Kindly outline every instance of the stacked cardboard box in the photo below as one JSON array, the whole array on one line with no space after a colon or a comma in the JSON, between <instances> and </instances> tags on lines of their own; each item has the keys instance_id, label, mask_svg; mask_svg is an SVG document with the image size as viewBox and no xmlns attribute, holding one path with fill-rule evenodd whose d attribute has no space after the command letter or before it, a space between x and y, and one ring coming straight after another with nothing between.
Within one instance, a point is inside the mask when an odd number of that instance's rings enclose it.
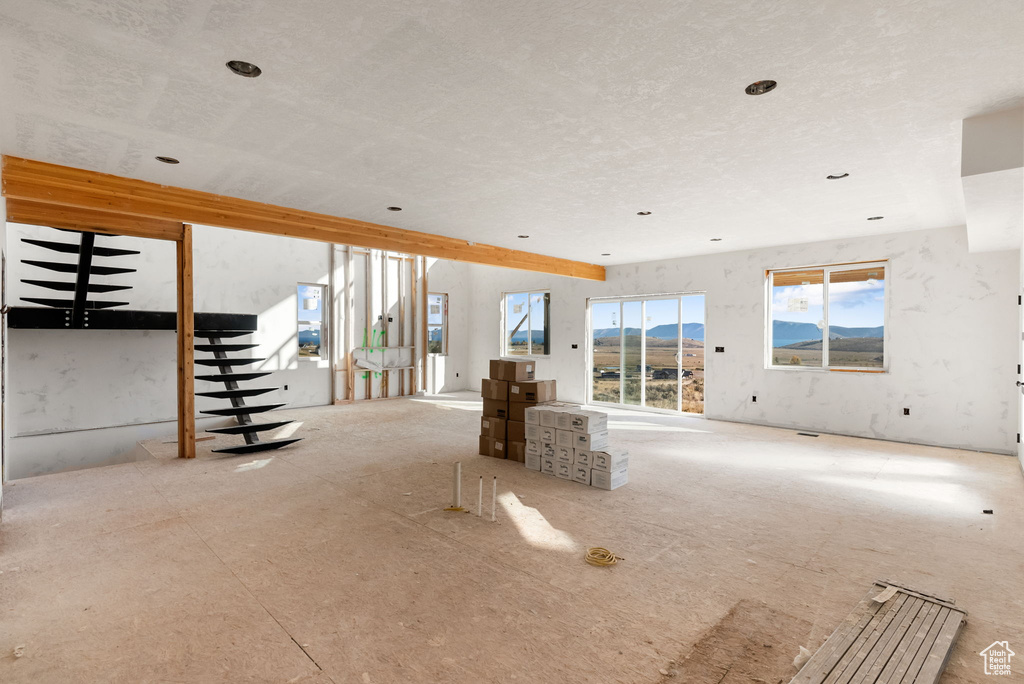
<instances>
[{"instance_id":1,"label":"stacked cardboard box","mask_svg":"<svg viewBox=\"0 0 1024 684\"><path fill-rule=\"evenodd\" d=\"M481 421L480 454L524 462L526 454L525 411L527 407L548 403L556 399L556 384L554 380L535 380L535 362L498 359L490 361L490 377L482 380L483 414Z\"/></svg>"},{"instance_id":2,"label":"stacked cardboard box","mask_svg":"<svg viewBox=\"0 0 1024 684\"><path fill-rule=\"evenodd\" d=\"M628 451L610 447L607 426L607 414L582 409L576 405L551 404L530 407L525 410L526 454L525 466L533 470L608 490L615 489L628 482Z\"/></svg>"}]
</instances>

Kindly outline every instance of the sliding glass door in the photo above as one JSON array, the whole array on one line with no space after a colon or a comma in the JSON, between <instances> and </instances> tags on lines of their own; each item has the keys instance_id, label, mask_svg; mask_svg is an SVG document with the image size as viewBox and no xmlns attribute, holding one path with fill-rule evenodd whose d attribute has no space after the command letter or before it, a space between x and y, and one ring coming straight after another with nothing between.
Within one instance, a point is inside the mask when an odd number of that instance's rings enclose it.
<instances>
[{"instance_id":1,"label":"sliding glass door","mask_svg":"<svg viewBox=\"0 0 1024 684\"><path fill-rule=\"evenodd\" d=\"M591 342L589 346L592 376L590 402L594 403L702 414L704 393L704 294L676 294L629 298L595 299L590 301Z\"/></svg>"}]
</instances>

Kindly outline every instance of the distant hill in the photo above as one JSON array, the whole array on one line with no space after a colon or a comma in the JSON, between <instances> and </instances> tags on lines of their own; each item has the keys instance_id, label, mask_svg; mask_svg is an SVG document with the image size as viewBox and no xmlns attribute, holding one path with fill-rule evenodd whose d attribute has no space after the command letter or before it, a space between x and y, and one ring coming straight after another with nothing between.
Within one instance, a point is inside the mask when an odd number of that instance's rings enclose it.
<instances>
[{"instance_id":1,"label":"distant hill","mask_svg":"<svg viewBox=\"0 0 1024 684\"><path fill-rule=\"evenodd\" d=\"M785 341L790 344L806 341L816 340L820 341L822 336L819 327L812 323L795 322L775 320L773 324L773 336L775 341ZM838 326L829 326L829 339L850 338L884 338L884 326L868 328L857 328Z\"/></svg>"},{"instance_id":2,"label":"distant hill","mask_svg":"<svg viewBox=\"0 0 1024 684\"><path fill-rule=\"evenodd\" d=\"M320 341L318 331L314 330L300 330L298 333L298 340L299 346L304 346L308 344L319 345Z\"/></svg>"},{"instance_id":3,"label":"distant hill","mask_svg":"<svg viewBox=\"0 0 1024 684\"><path fill-rule=\"evenodd\" d=\"M544 332L541 330L533 330L532 341L535 344L544 344ZM519 330L512 338L513 342L520 342L525 343L528 338L526 330Z\"/></svg>"},{"instance_id":4,"label":"distant hill","mask_svg":"<svg viewBox=\"0 0 1024 684\"><path fill-rule=\"evenodd\" d=\"M674 339L678 338L678 326L674 324L663 324L652 328L646 331L647 338ZM704 324L698 323L683 323L683 337L704 341ZM594 329L593 339L612 337L618 337L621 329L615 328ZM640 336L640 328L631 328L625 328L623 332L627 335Z\"/></svg>"}]
</instances>

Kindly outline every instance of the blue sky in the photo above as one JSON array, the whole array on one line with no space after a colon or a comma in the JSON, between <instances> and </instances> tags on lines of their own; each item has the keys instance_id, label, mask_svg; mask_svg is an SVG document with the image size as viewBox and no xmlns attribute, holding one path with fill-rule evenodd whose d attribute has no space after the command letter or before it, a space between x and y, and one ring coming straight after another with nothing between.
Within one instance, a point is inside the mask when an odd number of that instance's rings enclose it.
<instances>
[{"instance_id":1,"label":"blue sky","mask_svg":"<svg viewBox=\"0 0 1024 684\"><path fill-rule=\"evenodd\" d=\"M875 327L884 325L884 281L866 281L839 283L831 283L829 287L829 322L830 326L853 327ZM823 285L818 284L781 287L773 287L772 320L817 323L823 319L822 301L823 297ZM808 312L789 311L790 301L807 298Z\"/></svg>"},{"instance_id":2,"label":"blue sky","mask_svg":"<svg viewBox=\"0 0 1024 684\"><path fill-rule=\"evenodd\" d=\"M665 324L676 324L678 320L678 298L661 300L648 300L646 310L648 320L644 327L648 329ZM594 329L619 327L619 303L595 302L592 308L592 324ZM704 323L704 295L690 295L682 297L682 323ZM624 327L641 327L639 301L624 302L623 309L625 313Z\"/></svg>"}]
</instances>

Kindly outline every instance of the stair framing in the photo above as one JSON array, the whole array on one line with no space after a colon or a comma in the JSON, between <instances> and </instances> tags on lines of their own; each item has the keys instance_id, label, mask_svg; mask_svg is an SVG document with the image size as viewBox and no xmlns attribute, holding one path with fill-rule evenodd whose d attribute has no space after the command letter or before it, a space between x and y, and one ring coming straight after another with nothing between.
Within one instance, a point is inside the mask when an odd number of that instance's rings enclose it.
<instances>
[{"instance_id":1,"label":"stair framing","mask_svg":"<svg viewBox=\"0 0 1024 684\"><path fill-rule=\"evenodd\" d=\"M237 425L209 429L208 432L223 434L242 434L245 444L213 450L214 453L245 454L281 448L301 440L301 438L291 438L262 441L258 433L279 428L294 422L292 419L256 424L251 417L255 414L264 413L286 405L282 403L247 405L244 399L273 391L278 388L240 388L238 382L268 375L265 371L236 373L234 368L264 360L260 358L230 358L227 353L250 349L258 345L225 343L221 340L249 334L248 331L226 331L205 330L196 332L194 336L207 338L208 343L194 345L197 351L212 353L214 358L195 359L197 364L214 367L219 370L219 374L198 376L197 379L225 384L223 390L197 392L198 396L229 399L231 408L202 410L207 415L234 416L237 420Z\"/></svg>"}]
</instances>

